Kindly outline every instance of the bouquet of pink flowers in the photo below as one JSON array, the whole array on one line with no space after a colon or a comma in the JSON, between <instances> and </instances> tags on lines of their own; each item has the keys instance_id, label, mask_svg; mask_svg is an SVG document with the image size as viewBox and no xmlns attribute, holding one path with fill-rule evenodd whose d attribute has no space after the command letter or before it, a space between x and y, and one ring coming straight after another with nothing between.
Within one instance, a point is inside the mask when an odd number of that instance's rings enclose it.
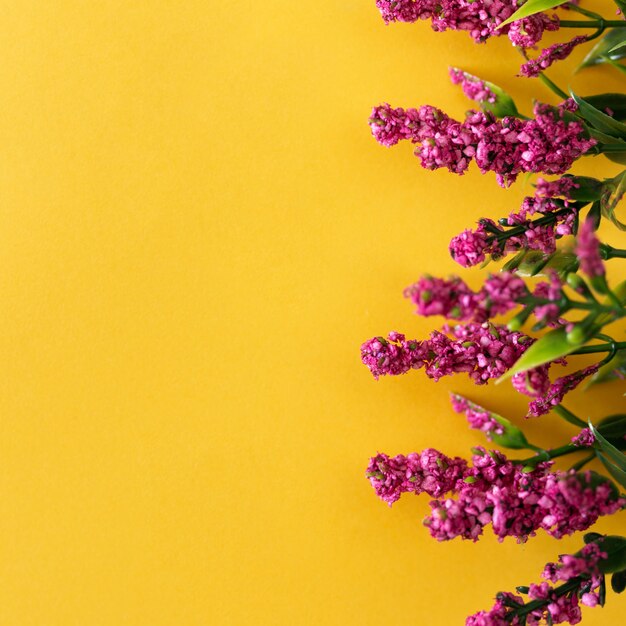
<instances>
[{"instance_id":1,"label":"bouquet of pink flowers","mask_svg":"<svg viewBox=\"0 0 626 626\"><path fill-rule=\"evenodd\" d=\"M491 266L478 292L460 278L423 276L403 292L421 316L439 316L445 321L427 337L409 338L396 330L363 342L360 358L376 379L422 370L432 380L464 373L478 385L509 380L515 391L528 396L527 419L555 413L577 428L570 441L548 450L531 443L517 424L459 395L451 396L453 410L466 416L470 428L482 431L488 440L501 447L523 452L511 459L501 451L477 446L468 460L431 449L392 456L380 453L370 459L366 475L378 496L390 506L405 493L429 494L431 513L423 522L433 537L442 542L459 537L476 541L489 528L501 541L510 536L523 543L541 530L558 539L590 528L601 516L614 514L626 507L626 413L584 419L565 406L567 393L584 383L591 386L626 377L626 343L607 332L607 326L626 317L626 281L612 285L605 270L613 259L626 258L626 250L599 240L596 230L604 219L623 232L626 226L618 217L618 207L626 188L626 171L605 180L568 174L573 163L584 156L603 154L614 162L626 164L626 93L604 93L584 97L565 91L543 73L552 64L567 57L575 47L594 41L581 67L607 64L626 74L620 60L626 57L626 1L616 0L618 19L611 20L571 3L550 0L376 0L384 22L430 20L434 30L466 30L477 43L505 34L526 59L517 75L539 79L560 98L557 105L535 103L532 118L521 114L512 98L498 86L453 67L449 77L477 105L460 121L431 105L405 109L385 104L375 107L369 121L374 138L385 147L410 140L424 169L444 168L460 176L475 162L481 173L494 172L499 186L508 187L522 174L539 174L531 194L508 217L486 218L451 239L448 250L460 267ZM607 576L616 594L626 589L626 537L588 533L580 550L545 565L541 582L497 594L495 606L467 618L467 626L579 623L582 606L604 605ZM546 31L574 28L585 34L530 55ZM554 459L568 455L575 457L568 471L554 469ZM593 365L575 367L577 355L598 355ZM596 458L605 470L600 474L585 467ZM549 12L558 7L578 19L566 19ZM555 369L570 366L566 373L556 374Z\"/></svg>"}]
</instances>

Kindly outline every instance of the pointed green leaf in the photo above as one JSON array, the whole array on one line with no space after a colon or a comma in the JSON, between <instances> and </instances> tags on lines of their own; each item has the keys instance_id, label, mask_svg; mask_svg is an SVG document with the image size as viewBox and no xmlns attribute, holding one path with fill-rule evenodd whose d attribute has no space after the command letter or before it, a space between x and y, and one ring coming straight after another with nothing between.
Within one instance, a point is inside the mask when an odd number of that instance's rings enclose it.
<instances>
[{"instance_id":1,"label":"pointed green leaf","mask_svg":"<svg viewBox=\"0 0 626 626\"><path fill-rule=\"evenodd\" d=\"M607 558L600 561L598 564L600 571L605 574L619 572L626 568L626 538L615 535L611 535L601 537L593 542L599 546L602 552L607 553ZM580 550L575 556L581 556Z\"/></svg>"},{"instance_id":2,"label":"pointed green leaf","mask_svg":"<svg viewBox=\"0 0 626 626\"><path fill-rule=\"evenodd\" d=\"M626 138L626 125L601 111L570 90L570 94L578 106L578 112L590 125L603 133L615 138L622 139Z\"/></svg>"},{"instance_id":3,"label":"pointed green leaf","mask_svg":"<svg viewBox=\"0 0 626 626\"><path fill-rule=\"evenodd\" d=\"M622 121L626 120L626 94L616 93L606 93L604 94L599 94L584 97L584 100L593 106L597 109L606 113L606 108L610 109L613 113L612 118Z\"/></svg>"},{"instance_id":4,"label":"pointed green leaf","mask_svg":"<svg viewBox=\"0 0 626 626\"><path fill-rule=\"evenodd\" d=\"M528 0L512 15L498 26L498 29L508 24L518 20L556 7L566 3L567 0Z\"/></svg>"},{"instance_id":5,"label":"pointed green leaf","mask_svg":"<svg viewBox=\"0 0 626 626\"><path fill-rule=\"evenodd\" d=\"M596 440L595 446L597 450L599 450L620 470L624 473L626 479L626 456L621 452L603 436L593 424L589 420L589 427Z\"/></svg>"},{"instance_id":6,"label":"pointed green leaf","mask_svg":"<svg viewBox=\"0 0 626 626\"><path fill-rule=\"evenodd\" d=\"M503 447L514 449L524 449L529 447L528 442L522 430L510 422L509 420L498 414L488 410L481 406L468 400L467 398L458 394L452 394L453 397L467 404L468 407L475 411L486 413L503 427L503 434L490 433L489 436L493 442Z\"/></svg>"},{"instance_id":7,"label":"pointed green leaf","mask_svg":"<svg viewBox=\"0 0 626 626\"><path fill-rule=\"evenodd\" d=\"M506 116L517 117L521 116L512 97L499 86L462 70L459 68L452 68L462 73L467 81L482 83L495 97L495 102L482 101L478 102L481 109L492 113L497 117L501 118Z\"/></svg>"},{"instance_id":8,"label":"pointed green leaf","mask_svg":"<svg viewBox=\"0 0 626 626\"><path fill-rule=\"evenodd\" d=\"M611 580L611 586L614 592L618 594L622 593L626 588L626 570L622 570L613 574Z\"/></svg>"},{"instance_id":9,"label":"pointed green leaf","mask_svg":"<svg viewBox=\"0 0 626 626\"><path fill-rule=\"evenodd\" d=\"M626 473L608 460L601 452L597 452L597 456L606 468L611 475L622 487L626 488Z\"/></svg>"},{"instance_id":10,"label":"pointed green leaf","mask_svg":"<svg viewBox=\"0 0 626 626\"><path fill-rule=\"evenodd\" d=\"M499 383L511 377L519 372L529 370L567 355L574 351L585 343L588 338L588 333L583 334L580 341L572 342L567 336L567 331L563 328L558 328L549 332L539 339L525 351L515 364L499 379L495 382Z\"/></svg>"},{"instance_id":11,"label":"pointed green leaf","mask_svg":"<svg viewBox=\"0 0 626 626\"><path fill-rule=\"evenodd\" d=\"M519 264L517 269L517 273L522 276L544 276L556 271L561 277L578 269L578 261L577 257L574 253L564 249L560 249L550 255L546 255L540 251L534 250L530 250Z\"/></svg>"},{"instance_id":12,"label":"pointed green leaf","mask_svg":"<svg viewBox=\"0 0 626 626\"><path fill-rule=\"evenodd\" d=\"M605 185L609 192L604 195L601 201L601 211L603 216L608 218L619 230L626 231L626 225L618 219L615 213L615 209L620 202L626 190L626 170Z\"/></svg>"},{"instance_id":13,"label":"pointed green leaf","mask_svg":"<svg viewBox=\"0 0 626 626\"><path fill-rule=\"evenodd\" d=\"M607 59L618 60L626 56L626 50L618 49L626 40L626 35L621 28L615 28L607 31L605 35L600 38L595 45L589 52L576 70L577 71L584 68L603 63L607 63Z\"/></svg>"}]
</instances>

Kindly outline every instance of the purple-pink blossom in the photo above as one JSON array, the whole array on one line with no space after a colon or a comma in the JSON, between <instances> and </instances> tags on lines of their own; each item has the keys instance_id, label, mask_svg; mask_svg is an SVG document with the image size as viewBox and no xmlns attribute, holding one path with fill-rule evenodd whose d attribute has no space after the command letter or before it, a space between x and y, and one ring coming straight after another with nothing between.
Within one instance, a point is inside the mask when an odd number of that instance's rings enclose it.
<instances>
[{"instance_id":1,"label":"purple-pink blossom","mask_svg":"<svg viewBox=\"0 0 626 626\"><path fill-rule=\"evenodd\" d=\"M572 437L571 441L575 446L584 447L592 447L595 441L595 437L590 428L583 428L576 436Z\"/></svg>"},{"instance_id":2,"label":"purple-pink blossom","mask_svg":"<svg viewBox=\"0 0 626 626\"><path fill-rule=\"evenodd\" d=\"M448 319L483 322L495 316L505 313L518 306L517 299L528 294L525 283L521 278L509 272L501 273L487 276L483 287L476 293L457 275L445 280L427 275L404 290L404 295L414 303L418 314L424 316L440 315Z\"/></svg>"},{"instance_id":3,"label":"purple-pink blossom","mask_svg":"<svg viewBox=\"0 0 626 626\"><path fill-rule=\"evenodd\" d=\"M545 393L530 403L529 406L528 417L537 417L548 413L557 405L562 401L565 395L576 388L583 380L597 372L599 368L599 364L594 364L583 369L555 380L546 391Z\"/></svg>"},{"instance_id":4,"label":"purple-pink blossom","mask_svg":"<svg viewBox=\"0 0 626 626\"><path fill-rule=\"evenodd\" d=\"M555 31L559 29L559 18L555 15L549 16L544 13L539 13L513 22L509 27L508 36L510 40L515 46L523 48L533 48L542 38L545 31Z\"/></svg>"},{"instance_id":5,"label":"purple-pink blossom","mask_svg":"<svg viewBox=\"0 0 626 626\"><path fill-rule=\"evenodd\" d=\"M457 373L466 373L477 384L486 384L490 379L499 378L513 365L533 341L530 337L502 326L486 322L482 324L475 323L444 328L448 334L434 330L425 341L408 340L400 333L390 333L387 338L375 337L361 345L361 357L376 379L382 375L395 375L404 374L413 369L425 368L426 375L436 381L443 377Z\"/></svg>"},{"instance_id":6,"label":"purple-pink blossom","mask_svg":"<svg viewBox=\"0 0 626 626\"><path fill-rule=\"evenodd\" d=\"M576 241L576 253L579 260L581 271L590 277L595 277L604 276L605 272L605 267L600 252L600 243L596 235L593 220L587 218L579 229Z\"/></svg>"},{"instance_id":7,"label":"purple-pink blossom","mask_svg":"<svg viewBox=\"0 0 626 626\"><path fill-rule=\"evenodd\" d=\"M563 623L578 624L581 619L580 604L593 607L601 603L600 589L605 579L599 568L599 563L607 558L607 554L601 550L596 543L590 543L575 555L561 555L558 563L548 563L541 576L552 583L563 582L573 582L567 587L553 587L547 582L532 584L526 590L532 605L524 610L525 620L520 622L516 613L526 604L521 596L517 596L507 592L497 593L496 604L488 611L481 611L467 618L465 626L506 626L525 623L529 626L537 626L546 622L556 624Z\"/></svg>"},{"instance_id":8,"label":"purple-pink blossom","mask_svg":"<svg viewBox=\"0 0 626 626\"><path fill-rule=\"evenodd\" d=\"M470 428L482 431L490 441L494 434L499 435L504 434L504 427L494 418L490 412L470 402L457 394L451 394L451 401L453 409L458 413L465 413L466 418Z\"/></svg>"},{"instance_id":9,"label":"purple-pink blossom","mask_svg":"<svg viewBox=\"0 0 626 626\"><path fill-rule=\"evenodd\" d=\"M489 88L485 82L464 72L457 68L451 67L449 70L449 75L452 83L456 85L460 85L465 95L471 100L481 103L495 103L496 99L495 93Z\"/></svg>"},{"instance_id":10,"label":"purple-pink blossom","mask_svg":"<svg viewBox=\"0 0 626 626\"><path fill-rule=\"evenodd\" d=\"M514 537L521 543L541 529L557 538L588 528L601 516L616 513L626 502L617 496L612 485L608 481L596 482L590 473L549 472L550 462L539 464L529 471L521 466L510 461L500 452L480 450L473 458L473 466L469 468L463 481L459 481L456 492L444 500L435 500L430 503L432 514L423 521L433 537L440 541L448 540L458 537L475 541L489 524L500 541L507 537Z\"/></svg>"},{"instance_id":11,"label":"purple-pink blossom","mask_svg":"<svg viewBox=\"0 0 626 626\"><path fill-rule=\"evenodd\" d=\"M456 121L435 107L425 106L415 109L392 108L388 103L374 108L370 120L373 136L383 145L388 147L406 139L418 145L416 153L425 169L445 168L454 173L463 174L473 159L483 173L494 171L500 186L509 186L520 173L535 173L562 174L570 168L572 163L597 143L595 139L589 138L582 123L565 117L564 113L575 105L567 101L558 107L536 104L534 109L535 119L523 120L513 117L497 119L491 114L478 111L469 111L464 122Z\"/></svg>"},{"instance_id":12,"label":"purple-pink blossom","mask_svg":"<svg viewBox=\"0 0 626 626\"><path fill-rule=\"evenodd\" d=\"M376 4L385 22L415 22L421 20L431 20L431 25L434 31L458 30L468 32L475 41L481 43L493 36L508 34L515 45L534 45L541 37L544 30L556 30L558 26L558 18L536 17L524 18L521 32L528 32L522 36L516 22L498 29L499 25L512 15L518 7L517 3L511 0L395 0L377 0Z\"/></svg>"},{"instance_id":13,"label":"purple-pink blossom","mask_svg":"<svg viewBox=\"0 0 626 626\"><path fill-rule=\"evenodd\" d=\"M419 453L412 453L406 456L402 455L391 457L380 453L370 459L366 474L377 495L390 506L399 499L403 493L426 493L434 497L438 497L455 489L456 482L463 477L467 464L465 460L457 457L451 458L433 449L427 449Z\"/></svg>"},{"instance_id":14,"label":"purple-pink blossom","mask_svg":"<svg viewBox=\"0 0 626 626\"><path fill-rule=\"evenodd\" d=\"M528 77L537 77L540 73L548 68L557 61L566 59L577 46L587 41L587 36L577 36L568 42L555 44L541 51L539 57L530 60L521 66L519 76Z\"/></svg>"}]
</instances>

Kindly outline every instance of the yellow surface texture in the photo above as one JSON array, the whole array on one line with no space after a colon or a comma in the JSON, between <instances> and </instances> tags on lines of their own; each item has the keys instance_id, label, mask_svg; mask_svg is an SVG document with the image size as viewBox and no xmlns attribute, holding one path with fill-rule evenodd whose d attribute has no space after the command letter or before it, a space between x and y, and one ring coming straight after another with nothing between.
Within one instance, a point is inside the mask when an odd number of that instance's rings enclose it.
<instances>
[{"instance_id":1,"label":"yellow surface texture","mask_svg":"<svg viewBox=\"0 0 626 626\"><path fill-rule=\"evenodd\" d=\"M520 58L505 39L477 47L464 33L434 34L427 24L384 26L371 0L358 2L75 1L34 2L0 2L0 398L0 625L5 626L166 626L462 624L467 614L490 606L495 592L536 580L545 562L580 545L580 536L560 542L541 536L520 547L512 541L436 544L421 525L429 498L407 498L390 510L376 498L363 475L368 457L379 450L394 454L433 446L457 455L482 442L448 406L448 391L459 390L520 421L525 403L505 386L477 389L458 377L435 384L419 374L374 382L358 360L361 341L394 328L420 337L439 321L417 319L400 292L423 272L443 274L457 270L447 253L448 239L483 215L497 217L515 208L524 194L524 180L507 192L474 169L464 177L421 170L408 145L385 151L374 142L366 125L371 106L382 101L404 106L433 103L458 116L470 105L447 78L447 65L460 65L508 88L528 113L533 95L555 101L537 82L514 79ZM624 387L616 384L611 396L576 394L579 413L596 418L620 408ZM582 93L620 88L619 76L605 68L575 75L571 83ZM552 446L575 431L551 416L528 425L537 442ZM625 600L609 594L609 607L587 611L586 625L622 623ZM619 171L601 158L586 160L577 170L600 175ZM603 521L599 530L619 530L625 516ZM566 86L571 63L551 73ZM607 230L615 245L624 234Z\"/></svg>"}]
</instances>

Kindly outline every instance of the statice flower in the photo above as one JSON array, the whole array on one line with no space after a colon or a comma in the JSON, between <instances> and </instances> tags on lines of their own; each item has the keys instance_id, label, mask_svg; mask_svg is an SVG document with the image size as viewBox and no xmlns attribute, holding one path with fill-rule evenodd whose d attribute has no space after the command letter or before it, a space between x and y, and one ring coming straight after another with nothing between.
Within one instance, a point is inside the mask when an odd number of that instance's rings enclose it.
<instances>
[{"instance_id":1,"label":"statice flower","mask_svg":"<svg viewBox=\"0 0 626 626\"><path fill-rule=\"evenodd\" d=\"M455 489L456 482L462 478L467 467L466 461L457 457L451 458L433 449L427 449L419 453L412 453L406 456L400 455L391 458L384 454L379 454L371 458L365 475L369 480L377 495L390 506L399 499L403 493L426 493L434 497L438 497Z\"/></svg>"},{"instance_id":2,"label":"statice flower","mask_svg":"<svg viewBox=\"0 0 626 626\"><path fill-rule=\"evenodd\" d=\"M504 427L496 420L495 420L490 412L470 402L457 394L451 394L451 401L453 409L458 413L465 413L470 428L484 432L490 441L493 434L500 435L504 433Z\"/></svg>"},{"instance_id":3,"label":"statice flower","mask_svg":"<svg viewBox=\"0 0 626 626\"><path fill-rule=\"evenodd\" d=\"M419 20L431 20L431 25L434 31L458 30L468 32L476 42L481 43L493 36L499 36L509 33L512 42L516 45L533 41L533 45L539 40L544 30L554 30L558 28L558 18L524 18L522 27L516 27L517 21L500 29L496 28L516 11L518 3L511 0L377 0L376 4L385 22L415 22ZM527 36L519 35L520 31L528 31ZM510 35L511 31L518 34Z\"/></svg>"},{"instance_id":4,"label":"statice flower","mask_svg":"<svg viewBox=\"0 0 626 626\"><path fill-rule=\"evenodd\" d=\"M553 198L557 197L570 198L572 191L580 187L575 176L567 175L553 181L544 180L546 179L539 177L535 185L535 197L540 198Z\"/></svg>"},{"instance_id":5,"label":"statice flower","mask_svg":"<svg viewBox=\"0 0 626 626\"><path fill-rule=\"evenodd\" d=\"M558 107L536 104L534 109L535 119L523 120L512 117L497 119L491 114L478 111L469 111L464 122L454 120L438 109L426 105L418 109L391 108L387 103L374 108L370 120L373 135L383 146L391 146L404 139L420 145L415 153L420 157L422 166L427 169L448 168L452 173L463 174L473 158L482 173L494 171L500 186L509 186L520 173L538 173L561 174L568 170L574 161L584 154L598 142L587 136L584 125L579 121L565 118L565 112L575 106L566 102Z\"/></svg>"},{"instance_id":6,"label":"statice flower","mask_svg":"<svg viewBox=\"0 0 626 626\"><path fill-rule=\"evenodd\" d=\"M562 555L559 559L559 563L548 563L545 568L542 577L554 583L558 582L571 583L567 586L553 587L547 582L532 584L526 590L531 603L529 607L521 597L507 592L498 593L496 603L490 611L482 611L467 618L465 626L507 626L511 624L526 624L534 626L545 623L557 624L562 623L578 624L581 619L580 604L592 607L601 603L600 588L604 581L604 577L599 568L599 563L607 558L607 554L601 550L596 543L589 543L576 555ZM523 613L525 619L520 618Z\"/></svg>"},{"instance_id":7,"label":"statice flower","mask_svg":"<svg viewBox=\"0 0 626 626\"><path fill-rule=\"evenodd\" d=\"M549 282L543 281L537 283L533 292L533 296L547 301L546 303L535 306L533 310L534 317L540 322L547 324L552 324L559 323L559 316L561 308L559 303L563 296L563 285L557 273L551 272L549 278Z\"/></svg>"},{"instance_id":8,"label":"statice flower","mask_svg":"<svg viewBox=\"0 0 626 626\"><path fill-rule=\"evenodd\" d=\"M540 73L548 68L557 61L566 59L570 55L574 48L582 43L586 42L588 38L585 36L576 36L570 42L555 44L543 50L539 56L535 59L530 60L521 66L519 76L528 77L538 77Z\"/></svg>"},{"instance_id":9,"label":"statice flower","mask_svg":"<svg viewBox=\"0 0 626 626\"><path fill-rule=\"evenodd\" d=\"M447 279L435 278L427 275L404 290L404 295L416 305L416 312L423 316L440 315L448 319L463 320L472 320L481 323L493 317L507 312L517 306L517 299L528 293L525 283L521 278L509 272L502 273L488 276L483 286L478 292L474 292L463 280L456 276Z\"/></svg>"},{"instance_id":10,"label":"statice flower","mask_svg":"<svg viewBox=\"0 0 626 626\"><path fill-rule=\"evenodd\" d=\"M545 395L550 387L551 383L549 376L549 370L552 364L552 362L535 368L514 374L511 379L513 387L520 393L533 397Z\"/></svg>"},{"instance_id":11,"label":"statice flower","mask_svg":"<svg viewBox=\"0 0 626 626\"><path fill-rule=\"evenodd\" d=\"M508 36L510 40L515 46L523 48L533 48L542 38L545 31L555 31L559 29L559 18L555 15L549 16L544 13L539 13L513 22L509 27Z\"/></svg>"},{"instance_id":12,"label":"statice flower","mask_svg":"<svg viewBox=\"0 0 626 626\"><path fill-rule=\"evenodd\" d=\"M451 67L449 70L449 75L452 83L456 85L460 85L465 95L471 100L481 103L485 102L493 104L496 100L496 94L487 86L485 82L475 77L471 76L457 68Z\"/></svg>"},{"instance_id":13,"label":"statice flower","mask_svg":"<svg viewBox=\"0 0 626 626\"><path fill-rule=\"evenodd\" d=\"M600 253L600 243L595 233L593 220L587 219L581 226L579 230L576 242L576 251L580 264L581 271L590 277L599 277L605 275L605 268Z\"/></svg>"},{"instance_id":14,"label":"statice flower","mask_svg":"<svg viewBox=\"0 0 626 626\"><path fill-rule=\"evenodd\" d=\"M468 267L483 263L488 256L494 260L523 249L537 250L545 254L551 254L556 250L557 240L564 236L572 234L577 217L577 211L557 204L554 200L530 197L525 199L519 212L510 214L506 220L507 229L503 226L483 217L478 223L478 228L474 230L467 229L452 239L449 248L452 258L463 267ZM530 217L536 213L540 213L551 216L549 220L531 220Z\"/></svg>"},{"instance_id":15,"label":"statice flower","mask_svg":"<svg viewBox=\"0 0 626 626\"><path fill-rule=\"evenodd\" d=\"M480 448L473 458L473 467L469 468L463 481L458 483L456 495L443 500L431 501L432 514L423 521L433 537L440 541L448 540L459 537L476 541L487 525L491 524L494 533L501 542L506 537L514 537L521 543L541 529L557 538L588 528L601 516L616 513L626 502L617 496L612 485L607 481L596 482L590 473L577 474L573 472L549 472L550 463L542 463L529 470L511 462L501 453L494 451L488 452Z\"/></svg>"},{"instance_id":16,"label":"statice flower","mask_svg":"<svg viewBox=\"0 0 626 626\"><path fill-rule=\"evenodd\" d=\"M388 334L387 338L381 337L375 337L361 345L361 359L368 367L376 379L383 375L397 375L406 373L412 369L418 369L426 364L425 358L428 350L421 342L413 340L406 341L405 335L393 331Z\"/></svg>"},{"instance_id":17,"label":"statice flower","mask_svg":"<svg viewBox=\"0 0 626 626\"><path fill-rule=\"evenodd\" d=\"M589 428L583 428L578 434L571 439L572 443L576 446L583 447L592 447L595 441L595 437Z\"/></svg>"},{"instance_id":18,"label":"statice flower","mask_svg":"<svg viewBox=\"0 0 626 626\"><path fill-rule=\"evenodd\" d=\"M548 413L557 405L561 402L566 394L573 390L584 380L597 372L599 368L599 364L594 364L583 369L555 380L543 395L530 403L529 406L528 417L537 417Z\"/></svg>"}]
</instances>

